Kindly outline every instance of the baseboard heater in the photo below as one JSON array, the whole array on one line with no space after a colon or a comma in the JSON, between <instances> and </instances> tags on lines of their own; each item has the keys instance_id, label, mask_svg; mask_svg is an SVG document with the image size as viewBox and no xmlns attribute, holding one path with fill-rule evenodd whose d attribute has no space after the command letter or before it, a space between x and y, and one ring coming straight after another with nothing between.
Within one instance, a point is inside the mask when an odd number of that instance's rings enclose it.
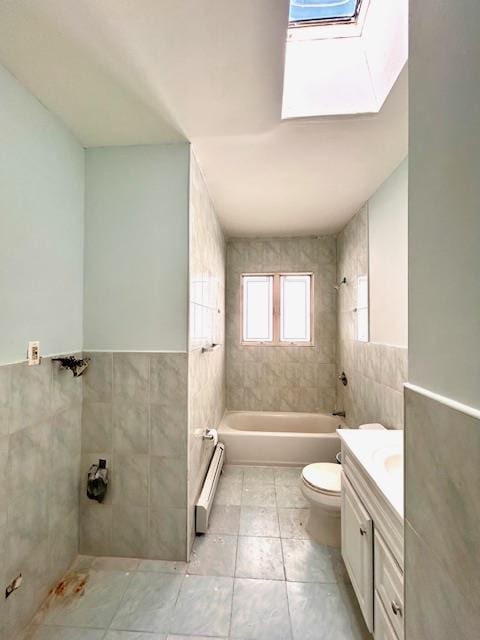
<instances>
[{"instance_id":1,"label":"baseboard heater","mask_svg":"<svg viewBox=\"0 0 480 640\"><path fill-rule=\"evenodd\" d=\"M208 523L210 514L213 504L215 493L217 487L224 462L225 450L225 445L222 443L218 443L215 448L213 456L209 466L202 490L198 500L196 504L195 515L196 533L206 533L208 528Z\"/></svg>"}]
</instances>

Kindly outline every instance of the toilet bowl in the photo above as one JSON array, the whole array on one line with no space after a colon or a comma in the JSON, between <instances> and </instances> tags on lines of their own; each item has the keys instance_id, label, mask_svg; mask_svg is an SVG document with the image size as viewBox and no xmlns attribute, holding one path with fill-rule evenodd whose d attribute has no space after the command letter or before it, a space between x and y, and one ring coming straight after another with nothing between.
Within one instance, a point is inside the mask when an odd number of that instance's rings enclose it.
<instances>
[{"instance_id":1,"label":"toilet bowl","mask_svg":"<svg viewBox=\"0 0 480 640\"><path fill-rule=\"evenodd\" d=\"M306 528L312 539L321 544L337 547L341 547L341 482L342 466L337 453L337 463L312 463L303 468L301 479L301 490L310 507ZM358 426L359 430L385 430L384 426L378 423L370 423Z\"/></svg>"},{"instance_id":2,"label":"toilet bowl","mask_svg":"<svg viewBox=\"0 0 480 640\"><path fill-rule=\"evenodd\" d=\"M302 472L301 483L301 490L310 507L306 530L314 541L329 546L340 547L341 539L341 522L340 518L341 506L341 465L334 463L313 463L305 467Z\"/></svg>"}]
</instances>

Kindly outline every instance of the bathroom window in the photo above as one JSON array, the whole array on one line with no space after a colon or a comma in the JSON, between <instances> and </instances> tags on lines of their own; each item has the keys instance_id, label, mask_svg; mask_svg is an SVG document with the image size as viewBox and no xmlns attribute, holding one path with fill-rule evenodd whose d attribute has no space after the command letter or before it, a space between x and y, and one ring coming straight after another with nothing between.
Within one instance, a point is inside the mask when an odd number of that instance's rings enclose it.
<instances>
[{"instance_id":1,"label":"bathroom window","mask_svg":"<svg viewBox=\"0 0 480 640\"><path fill-rule=\"evenodd\" d=\"M274 273L270 274L242 274L242 329L241 342L245 345L284 346L295 345L308 346L312 345L312 315L313 275L309 273Z\"/></svg>"},{"instance_id":2,"label":"bathroom window","mask_svg":"<svg viewBox=\"0 0 480 640\"><path fill-rule=\"evenodd\" d=\"M361 275L357 277L357 305L355 310L356 312L356 341L368 342L369 338L369 318L368 295L368 275Z\"/></svg>"}]
</instances>

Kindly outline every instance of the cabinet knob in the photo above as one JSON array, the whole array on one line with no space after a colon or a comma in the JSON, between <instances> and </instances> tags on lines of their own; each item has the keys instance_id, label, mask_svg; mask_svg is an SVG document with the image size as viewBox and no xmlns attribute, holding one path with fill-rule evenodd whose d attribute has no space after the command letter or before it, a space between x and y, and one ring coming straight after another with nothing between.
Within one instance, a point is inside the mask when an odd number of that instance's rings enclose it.
<instances>
[{"instance_id":1,"label":"cabinet knob","mask_svg":"<svg viewBox=\"0 0 480 640\"><path fill-rule=\"evenodd\" d=\"M402 609L401 605L394 601L391 602L391 607L393 612L395 616L400 615L402 615Z\"/></svg>"},{"instance_id":2,"label":"cabinet knob","mask_svg":"<svg viewBox=\"0 0 480 640\"><path fill-rule=\"evenodd\" d=\"M360 532L361 536L363 536L367 534L367 532L366 528L363 526L360 527Z\"/></svg>"}]
</instances>

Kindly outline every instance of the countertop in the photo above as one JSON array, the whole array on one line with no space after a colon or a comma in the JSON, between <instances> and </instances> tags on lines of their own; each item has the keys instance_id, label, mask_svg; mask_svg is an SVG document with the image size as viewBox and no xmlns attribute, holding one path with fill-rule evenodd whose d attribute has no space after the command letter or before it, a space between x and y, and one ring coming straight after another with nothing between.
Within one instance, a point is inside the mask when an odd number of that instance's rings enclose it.
<instances>
[{"instance_id":1,"label":"countertop","mask_svg":"<svg viewBox=\"0 0 480 640\"><path fill-rule=\"evenodd\" d=\"M404 434L403 430L369 430L347 429L337 429L337 433L342 441L348 448L355 459L373 481L383 495L403 520L404 514L404 477L403 468ZM394 471L388 471L385 464L386 460L393 460ZM395 456L401 456L401 459L393 458Z\"/></svg>"}]
</instances>

